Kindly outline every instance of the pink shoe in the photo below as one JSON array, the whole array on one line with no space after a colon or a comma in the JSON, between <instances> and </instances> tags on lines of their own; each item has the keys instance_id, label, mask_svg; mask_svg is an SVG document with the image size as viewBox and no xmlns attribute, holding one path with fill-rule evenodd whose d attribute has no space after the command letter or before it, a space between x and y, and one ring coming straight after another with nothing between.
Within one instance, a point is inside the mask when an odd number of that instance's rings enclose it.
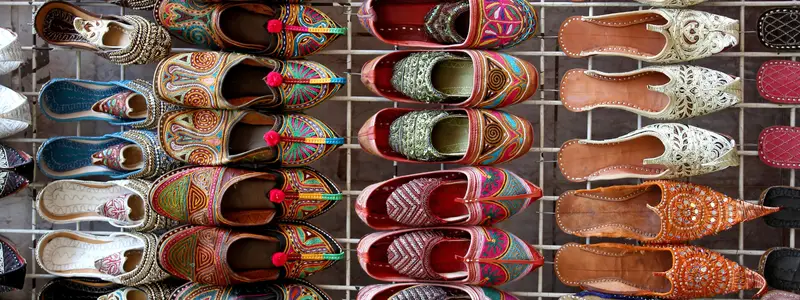
<instances>
[{"instance_id":1,"label":"pink shoe","mask_svg":"<svg viewBox=\"0 0 800 300\"><path fill-rule=\"evenodd\" d=\"M481 300L518 300L515 296L497 289L486 287L478 287L465 285L449 284L413 283L398 283L394 284L390 284L370 285L360 289L356 298L358 300L407 300L430 299L458 299Z\"/></svg>"}]
</instances>

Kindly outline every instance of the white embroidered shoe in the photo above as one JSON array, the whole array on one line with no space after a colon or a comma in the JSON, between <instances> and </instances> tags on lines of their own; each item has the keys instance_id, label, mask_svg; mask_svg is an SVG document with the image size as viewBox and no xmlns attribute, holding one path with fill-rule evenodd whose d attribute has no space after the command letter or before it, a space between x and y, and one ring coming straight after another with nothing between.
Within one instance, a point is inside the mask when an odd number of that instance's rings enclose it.
<instances>
[{"instance_id":1,"label":"white embroidered shoe","mask_svg":"<svg viewBox=\"0 0 800 300\"><path fill-rule=\"evenodd\" d=\"M558 156L558 163L563 175L571 181L606 180L625 178L661 179L694 176L718 171L731 166L738 166L739 158L733 139L701 128L674 123L650 125L615 139L595 141L591 140L570 140L561 147Z\"/></svg>"},{"instance_id":2,"label":"white embroidered shoe","mask_svg":"<svg viewBox=\"0 0 800 300\"><path fill-rule=\"evenodd\" d=\"M571 57L584 57L596 55L622 56L654 63L672 63L683 62L707 57L738 44L740 26L738 21L722 16L699 11L684 9L655 9L627 12L598 16L577 16L568 18L563 22L559 31L559 43L561 50Z\"/></svg>"},{"instance_id":3,"label":"white embroidered shoe","mask_svg":"<svg viewBox=\"0 0 800 300\"><path fill-rule=\"evenodd\" d=\"M707 1L705 0L635 0L638 2L655 6L660 7L684 7L691 6Z\"/></svg>"},{"instance_id":4,"label":"white embroidered shoe","mask_svg":"<svg viewBox=\"0 0 800 300\"><path fill-rule=\"evenodd\" d=\"M706 68L686 65L678 66L656 66L623 73L606 73L592 70L574 69L567 72L561 81L560 98L566 108L577 112L586 111L601 107L627 110L652 119L663 120L677 120L705 115L727 108L742 102L742 84L740 78Z\"/></svg>"},{"instance_id":5,"label":"white embroidered shoe","mask_svg":"<svg viewBox=\"0 0 800 300\"><path fill-rule=\"evenodd\" d=\"M0 75L6 74L16 69L25 61L25 57L21 45L18 40L18 35L14 32L5 28L0 28Z\"/></svg>"},{"instance_id":6,"label":"white embroidered shoe","mask_svg":"<svg viewBox=\"0 0 800 300\"><path fill-rule=\"evenodd\" d=\"M0 86L0 138L4 138L10 136L27 129L31 122L31 118L30 107L25 96L1 85Z\"/></svg>"}]
</instances>

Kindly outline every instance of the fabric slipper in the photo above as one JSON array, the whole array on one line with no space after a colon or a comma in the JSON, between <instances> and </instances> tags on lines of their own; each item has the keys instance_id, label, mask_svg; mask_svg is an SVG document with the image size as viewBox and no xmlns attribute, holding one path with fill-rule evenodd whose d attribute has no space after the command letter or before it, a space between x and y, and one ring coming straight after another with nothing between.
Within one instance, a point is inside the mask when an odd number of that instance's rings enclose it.
<instances>
[{"instance_id":1,"label":"fabric slipper","mask_svg":"<svg viewBox=\"0 0 800 300\"><path fill-rule=\"evenodd\" d=\"M759 267L759 273L763 274L769 287L782 290L792 291L796 291L800 290L800 279L797 275L800 270L800 249L781 247L776 247L768 250L761 256Z\"/></svg>"},{"instance_id":2,"label":"fabric slipper","mask_svg":"<svg viewBox=\"0 0 800 300\"><path fill-rule=\"evenodd\" d=\"M797 29L800 25L800 9L796 8L776 8L765 11L758 20L758 36L761 43L768 48L776 50L796 50L800 49L800 33Z\"/></svg>"},{"instance_id":3,"label":"fabric slipper","mask_svg":"<svg viewBox=\"0 0 800 300\"><path fill-rule=\"evenodd\" d=\"M48 282L41 289L36 299L41 300L97 300L99 297L109 293L121 287L120 285L91 278L54 278Z\"/></svg>"},{"instance_id":4,"label":"fabric slipper","mask_svg":"<svg viewBox=\"0 0 800 300\"><path fill-rule=\"evenodd\" d=\"M27 100L27 97L19 93L4 86L0 85L0 138L5 138L21 132L29 127L31 123L31 115L30 106Z\"/></svg>"},{"instance_id":5,"label":"fabric slipper","mask_svg":"<svg viewBox=\"0 0 800 300\"><path fill-rule=\"evenodd\" d=\"M800 127L780 126L773 126L765 129L759 135L758 151L759 157L763 163L775 168L796 169L800 169L800 152L797 151L800 149Z\"/></svg>"},{"instance_id":6,"label":"fabric slipper","mask_svg":"<svg viewBox=\"0 0 800 300\"><path fill-rule=\"evenodd\" d=\"M16 69L25 62L26 59L20 43L19 43L17 34L9 29L0 27L0 75L6 74Z\"/></svg>"},{"instance_id":7,"label":"fabric slipper","mask_svg":"<svg viewBox=\"0 0 800 300\"><path fill-rule=\"evenodd\" d=\"M775 213L763 217L767 225L779 228L800 228L800 188L784 186L774 186L763 191L760 197L760 205L772 207L778 207L782 209Z\"/></svg>"},{"instance_id":8,"label":"fabric slipper","mask_svg":"<svg viewBox=\"0 0 800 300\"><path fill-rule=\"evenodd\" d=\"M763 63L758 72L757 79L757 87L761 96L770 102L782 104L796 104L800 103L800 91L797 87L800 82L800 62L784 60L774 60Z\"/></svg>"}]
</instances>

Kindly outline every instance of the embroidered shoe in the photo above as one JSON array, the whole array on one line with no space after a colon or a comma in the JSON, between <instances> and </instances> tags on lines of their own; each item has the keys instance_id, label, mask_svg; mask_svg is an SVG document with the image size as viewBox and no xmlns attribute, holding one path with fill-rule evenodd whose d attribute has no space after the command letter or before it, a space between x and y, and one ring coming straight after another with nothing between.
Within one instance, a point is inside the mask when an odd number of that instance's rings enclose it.
<instances>
[{"instance_id":1,"label":"embroidered shoe","mask_svg":"<svg viewBox=\"0 0 800 300\"><path fill-rule=\"evenodd\" d=\"M0 236L0 257L2 260L2 264L0 264L0 293L23 289L25 282L27 264L25 258L21 255L12 242L4 237Z\"/></svg>"},{"instance_id":2,"label":"embroidered shoe","mask_svg":"<svg viewBox=\"0 0 800 300\"><path fill-rule=\"evenodd\" d=\"M27 100L27 97L19 93L4 86L0 85L0 99L2 99L2 105L0 105L0 138L5 138L26 130L32 122L31 119L31 115L30 106Z\"/></svg>"},{"instance_id":3,"label":"embroidered shoe","mask_svg":"<svg viewBox=\"0 0 800 300\"><path fill-rule=\"evenodd\" d=\"M568 18L562 23L558 36L559 46L568 57L586 57L596 55L622 56L652 63L678 63L708 57L738 44L740 24L737 20L704 12L685 9L652 9L611 14L599 16L576 16Z\"/></svg>"},{"instance_id":4,"label":"embroidered shoe","mask_svg":"<svg viewBox=\"0 0 800 300\"><path fill-rule=\"evenodd\" d=\"M96 279L86 278L54 278L47 282L44 286L40 288L36 300L63 300L65 295L69 295L68 300L97 300L97 298L113 291L121 287L120 285L114 283L102 281Z\"/></svg>"},{"instance_id":5,"label":"embroidered shoe","mask_svg":"<svg viewBox=\"0 0 800 300\"><path fill-rule=\"evenodd\" d=\"M800 9L792 7L780 7L770 9L762 13L758 20L758 37L761 43L768 48L779 52L796 51L800 48L800 42L798 39L800 35L795 29L794 23L800 15Z\"/></svg>"},{"instance_id":6,"label":"embroidered shoe","mask_svg":"<svg viewBox=\"0 0 800 300\"><path fill-rule=\"evenodd\" d=\"M761 256L759 266L759 273L764 275L767 285L772 288L781 290L794 291L800 290L800 280L795 275L800 268L800 250L794 248L782 247L774 247L769 249Z\"/></svg>"},{"instance_id":7,"label":"embroidered shoe","mask_svg":"<svg viewBox=\"0 0 800 300\"><path fill-rule=\"evenodd\" d=\"M362 238L358 245L358 261L367 274L378 280L398 282L413 282L421 280L432 282L442 282L486 286L495 286L516 280L526 275L544 263L543 257L531 246L512 234L502 230L489 227L468 226L464 227L438 227L423 229L408 229L393 231L372 233Z\"/></svg>"},{"instance_id":8,"label":"embroidered shoe","mask_svg":"<svg viewBox=\"0 0 800 300\"><path fill-rule=\"evenodd\" d=\"M788 126L771 126L766 128L759 134L758 153L760 160L767 165L775 168L800 169L800 157L796 150L800 143L800 128Z\"/></svg>"},{"instance_id":9,"label":"embroidered shoe","mask_svg":"<svg viewBox=\"0 0 800 300\"><path fill-rule=\"evenodd\" d=\"M760 299L765 300L800 300L800 295L784 291L776 290L772 290L768 292Z\"/></svg>"},{"instance_id":10,"label":"embroidered shoe","mask_svg":"<svg viewBox=\"0 0 800 300\"><path fill-rule=\"evenodd\" d=\"M275 220L306 220L317 216L327 211L343 198L335 184L321 174L311 168L294 168L271 170L259 172L223 167L190 167L180 169L164 175L155 182L150 192L150 200L156 212L173 220L196 225L217 226L247 226L264 225Z\"/></svg>"},{"instance_id":11,"label":"embroidered shoe","mask_svg":"<svg viewBox=\"0 0 800 300\"><path fill-rule=\"evenodd\" d=\"M113 125L126 126L136 129L145 129L156 130L159 119L164 112L177 108L157 98L150 83L142 80L102 82L67 78L58 78L50 81L43 86L40 93L39 102L43 114L52 120L63 122L68 121L97 120L106 121Z\"/></svg>"},{"instance_id":12,"label":"embroidered shoe","mask_svg":"<svg viewBox=\"0 0 800 300\"><path fill-rule=\"evenodd\" d=\"M599 292L591 291L582 291L572 295L566 295L559 298L559 300L606 300L610 299L617 300L658 300L657 298L637 296L632 296L618 295Z\"/></svg>"},{"instance_id":13,"label":"embroidered shoe","mask_svg":"<svg viewBox=\"0 0 800 300\"><path fill-rule=\"evenodd\" d=\"M344 257L344 253L336 241L325 232L307 223L294 221L246 232L214 227L194 226L183 226L165 233L158 249L160 265L174 276L199 283L218 285L228 285L276 280L284 278L301 279L327 268Z\"/></svg>"},{"instance_id":14,"label":"embroidered shoe","mask_svg":"<svg viewBox=\"0 0 800 300\"><path fill-rule=\"evenodd\" d=\"M766 282L761 275L734 262L715 252L698 247L681 245L649 246L636 246L608 243L585 245L570 243L561 247L555 257L555 271L561 282L569 286L579 286L585 289L623 295L652 296L667 299L683 299L704 298L756 288L760 289L755 297L762 295L766 290ZM592 271L587 271L587 266L591 266Z\"/></svg>"},{"instance_id":15,"label":"embroidered shoe","mask_svg":"<svg viewBox=\"0 0 800 300\"><path fill-rule=\"evenodd\" d=\"M508 293L489 287L479 287L466 285L454 284L418 283L396 283L394 284L387 284L369 285L359 290L357 297L358 300L431 300L435 299L439 300L448 299L481 300L497 299L512 300L519 299Z\"/></svg>"},{"instance_id":16,"label":"embroidered shoe","mask_svg":"<svg viewBox=\"0 0 800 300\"><path fill-rule=\"evenodd\" d=\"M175 291L169 299L194 300L218 300L241 299L265 299L288 300L300 299L305 300L330 300L330 297L322 290L310 283L303 280L297 280L285 279L280 281L261 283L241 284L230 286L224 286L208 285L190 282L183 285Z\"/></svg>"},{"instance_id":17,"label":"embroidered shoe","mask_svg":"<svg viewBox=\"0 0 800 300\"><path fill-rule=\"evenodd\" d=\"M661 7L684 7L696 5L704 2L707 0L635 0L638 2L654 6Z\"/></svg>"},{"instance_id":18,"label":"embroidered shoe","mask_svg":"<svg viewBox=\"0 0 800 300\"><path fill-rule=\"evenodd\" d=\"M676 123L652 124L617 138L599 141L587 140L570 140L563 144L558 155L558 163L562 173L568 180L576 182L625 178L662 179L694 176L718 171L731 166L739 166L739 157L733 139L708 130Z\"/></svg>"},{"instance_id":19,"label":"embroidered shoe","mask_svg":"<svg viewBox=\"0 0 800 300\"><path fill-rule=\"evenodd\" d=\"M34 26L38 36L51 45L76 48L91 51L119 65L144 64L155 62L168 55L171 49L171 40L166 30L142 17L133 15L117 16L102 16L87 11L71 3L60 1L49 1L41 6L34 17Z\"/></svg>"},{"instance_id":20,"label":"embroidered shoe","mask_svg":"<svg viewBox=\"0 0 800 300\"><path fill-rule=\"evenodd\" d=\"M454 50L450 51L397 51L376 58L363 65L361 78L364 85L376 94L397 102L414 103L431 103L462 107L499 108L523 102L532 96L539 84L538 72L532 64L513 56L497 52L469 50Z\"/></svg>"},{"instance_id":21,"label":"embroidered shoe","mask_svg":"<svg viewBox=\"0 0 800 300\"><path fill-rule=\"evenodd\" d=\"M41 170L46 176L56 179L68 179L91 176L107 176L113 179L153 179L182 165L164 153L155 136L152 132L140 130L129 130L129 131L113 133L98 137L84 137L80 136L51 138L44 142L39 148L36 159Z\"/></svg>"},{"instance_id":22,"label":"embroidered shoe","mask_svg":"<svg viewBox=\"0 0 800 300\"><path fill-rule=\"evenodd\" d=\"M369 32L383 42L394 45L427 48L465 48L496 49L509 48L519 44L531 37L535 33L538 21L535 10L527 1L519 0L464 0L443 2L434 0L417 1L412 3L395 0L366 0L358 11L359 21Z\"/></svg>"},{"instance_id":23,"label":"embroidered shoe","mask_svg":"<svg viewBox=\"0 0 800 300\"><path fill-rule=\"evenodd\" d=\"M27 61L27 57L23 50L18 38L18 34L7 28L0 28L0 75L5 75L18 68Z\"/></svg>"},{"instance_id":24,"label":"embroidered shoe","mask_svg":"<svg viewBox=\"0 0 800 300\"><path fill-rule=\"evenodd\" d=\"M161 299L169 299L170 295L178 288L179 284L174 281L168 280L160 282L119 288L113 291L95 298L97 300L138 300Z\"/></svg>"},{"instance_id":25,"label":"embroidered shoe","mask_svg":"<svg viewBox=\"0 0 800 300\"><path fill-rule=\"evenodd\" d=\"M346 82L344 78L336 77L334 73L326 67L317 63L303 60L291 61L281 61L269 58L233 53L211 52L188 52L174 55L162 61L155 70L154 82L158 96L165 101L187 107L225 109L233 110L247 108L259 110L284 111L300 111L316 106L333 95Z\"/></svg>"},{"instance_id":26,"label":"embroidered shoe","mask_svg":"<svg viewBox=\"0 0 800 300\"><path fill-rule=\"evenodd\" d=\"M779 207L781 210L773 214L768 215L764 217L765 223L769 226L779 228L800 228L800 214L797 213L800 208L800 188L787 186L773 186L764 190L761 194L759 204L766 206Z\"/></svg>"},{"instance_id":27,"label":"embroidered shoe","mask_svg":"<svg viewBox=\"0 0 800 300\"><path fill-rule=\"evenodd\" d=\"M413 227L477 225L491 225L502 221L520 212L542 196L542 190L535 185L507 170L493 167L467 167L458 169L429 172L398 177L368 186L359 195L356 205L356 212L364 223L376 230L389 230Z\"/></svg>"},{"instance_id":28,"label":"embroidered shoe","mask_svg":"<svg viewBox=\"0 0 800 300\"><path fill-rule=\"evenodd\" d=\"M623 73L605 73L592 70L576 69L568 71L561 81L560 98L566 108L576 112L587 111L597 108L614 108L626 110L655 120L677 120L705 115L730 107L742 102L742 83L740 78L706 68L686 65L678 66L656 66Z\"/></svg>"},{"instance_id":29,"label":"embroidered shoe","mask_svg":"<svg viewBox=\"0 0 800 300\"><path fill-rule=\"evenodd\" d=\"M310 6L294 4L268 5L256 2L222 2L191 0L158 0L154 12L155 20L165 28L174 36L188 43L212 50L249 53L279 58L298 58L313 54L327 46L338 37L346 33L346 28L341 27L321 11Z\"/></svg>"},{"instance_id":30,"label":"embroidered shoe","mask_svg":"<svg viewBox=\"0 0 800 300\"><path fill-rule=\"evenodd\" d=\"M624 185L586 190L568 191L562 194L556 204L556 222L564 232L582 237L608 237L633 239L644 243L659 244L685 242L694 240L726 230L739 223L777 212L779 208L756 205L732 198L704 186L674 181L649 181L638 185ZM625 217L620 219L620 212L625 212Z\"/></svg>"},{"instance_id":31,"label":"embroidered shoe","mask_svg":"<svg viewBox=\"0 0 800 300\"><path fill-rule=\"evenodd\" d=\"M359 143L365 151L393 161L408 162L451 163L474 165L493 165L514 159L528 153L533 141L533 129L527 120L501 111L474 109L419 110L400 108L388 108L380 111L366 122L359 131Z\"/></svg>"},{"instance_id":32,"label":"embroidered shoe","mask_svg":"<svg viewBox=\"0 0 800 300\"><path fill-rule=\"evenodd\" d=\"M207 109L187 109L168 113L162 118L159 136L166 153L177 160L197 165L220 165L234 163L278 164L285 167L304 166L323 157L344 143L344 138L340 137L324 123L315 118L303 114L267 115L252 111L240 110L235 111Z\"/></svg>"}]
</instances>

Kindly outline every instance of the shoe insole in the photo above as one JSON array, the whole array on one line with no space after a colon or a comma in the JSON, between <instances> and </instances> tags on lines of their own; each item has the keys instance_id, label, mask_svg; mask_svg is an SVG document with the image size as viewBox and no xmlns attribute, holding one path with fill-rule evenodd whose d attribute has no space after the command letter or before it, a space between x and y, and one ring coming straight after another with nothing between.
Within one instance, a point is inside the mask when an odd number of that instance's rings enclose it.
<instances>
[{"instance_id":1,"label":"shoe insole","mask_svg":"<svg viewBox=\"0 0 800 300\"><path fill-rule=\"evenodd\" d=\"M227 255L229 267L235 272L245 272L251 270L259 270L275 268L272 262L272 255L280 251L278 242L261 240L249 238L244 238L235 241L229 246Z\"/></svg>"},{"instance_id":2,"label":"shoe insole","mask_svg":"<svg viewBox=\"0 0 800 300\"><path fill-rule=\"evenodd\" d=\"M579 111L593 108L599 106L617 106L622 105L634 109L653 113L663 111L669 104L670 98L664 93L649 90L647 86L660 86L666 84L670 81L669 77L659 72L650 72L622 77L623 76L609 78L598 76L587 75L584 69L575 69L567 72L561 82L561 89L560 96L565 107L572 111Z\"/></svg>"},{"instance_id":3,"label":"shoe insole","mask_svg":"<svg viewBox=\"0 0 800 300\"><path fill-rule=\"evenodd\" d=\"M466 277L467 273L467 268L465 263L463 260L470 246L470 240L462 239L451 239L449 240L444 240L436 244L431 251L431 257L430 261L432 270L448 278L459 278Z\"/></svg>"},{"instance_id":4,"label":"shoe insole","mask_svg":"<svg viewBox=\"0 0 800 300\"><path fill-rule=\"evenodd\" d=\"M665 151L663 143L657 138L652 136L642 136L634 139L618 143L596 145L592 144L580 144L575 140L567 142L561 149L558 156L558 162L563 175L572 181L584 181L590 178L595 179L604 179L611 176L617 177L621 176L639 178L638 176L657 175L667 170L664 166L656 165L644 165L644 159L660 157Z\"/></svg>"},{"instance_id":5,"label":"shoe insole","mask_svg":"<svg viewBox=\"0 0 800 300\"><path fill-rule=\"evenodd\" d=\"M579 191L562 197L558 201L556 213L557 222L564 231L583 237L595 236L614 237L628 237L619 235L620 230L629 235L634 235L644 237L654 237L659 233L661 226L660 217L647 206L657 206L661 199L661 192L658 187L652 186L645 191L627 200L603 200L593 196L603 197L602 193L595 193L591 197L583 194ZM628 191L617 193L619 194L635 194L640 187L633 187ZM637 230L635 234L631 229Z\"/></svg>"},{"instance_id":6,"label":"shoe insole","mask_svg":"<svg viewBox=\"0 0 800 300\"><path fill-rule=\"evenodd\" d=\"M772 187L764 196L764 200L762 205L772 207L778 207L782 208L780 211L764 216L765 221L769 226L784 228L800 228L800 190L790 187Z\"/></svg>"},{"instance_id":7,"label":"shoe insole","mask_svg":"<svg viewBox=\"0 0 800 300\"><path fill-rule=\"evenodd\" d=\"M421 2L405 2L383 1L375 1L373 8L377 17L374 26L376 27L377 33L385 39L391 41L412 41L437 42L426 34L423 28L425 21L425 17L429 11L437 5L439 1Z\"/></svg>"},{"instance_id":8,"label":"shoe insole","mask_svg":"<svg viewBox=\"0 0 800 300\"><path fill-rule=\"evenodd\" d=\"M128 290L125 296L125 300L148 300L148 295L144 292L140 290L130 289L132 290Z\"/></svg>"},{"instance_id":9,"label":"shoe insole","mask_svg":"<svg viewBox=\"0 0 800 300\"><path fill-rule=\"evenodd\" d=\"M147 116L147 102L143 95L138 94L134 94L128 101L128 107L131 109L128 113L129 118L134 119L145 119Z\"/></svg>"},{"instance_id":10,"label":"shoe insole","mask_svg":"<svg viewBox=\"0 0 800 300\"><path fill-rule=\"evenodd\" d=\"M274 47L277 38L275 34L269 33L266 28L268 22L271 18L267 15L255 13L240 7L230 7L222 12L220 16L219 23L223 33L228 37L233 40L240 43L254 45L261 45L268 49Z\"/></svg>"},{"instance_id":11,"label":"shoe insole","mask_svg":"<svg viewBox=\"0 0 800 300\"><path fill-rule=\"evenodd\" d=\"M666 24L666 19L657 14L641 14L637 15L605 19L595 21L583 20L581 16L570 17L562 23L559 35L559 42L561 49L570 56L579 56L582 51L601 51L607 54L630 54L642 56L655 56L663 50L666 44L666 39L663 34L647 30L647 24L661 25ZM645 18L650 21L629 25L625 25Z\"/></svg>"},{"instance_id":12,"label":"shoe insole","mask_svg":"<svg viewBox=\"0 0 800 300\"><path fill-rule=\"evenodd\" d=\"M796 249L788 248L786 249L776 249L769 253L765 262L763 272L769 286L777 289L794 290L800 289L800 250Z\"/></svg>"},{"instance_id":13,"label":"shoe insole","mask_svg":"<svg viewBox=\"0 0 800 300\"><path fill-rule=\"evenodd\" d=\"M138 145L133 144L123 147L120 153L123 159L121 165L124 169L129 170L134 170L141 169L144 165L144 159L142 149Z\"/></svg>"},{"instance_id":14,"label":"shoe insole","mask_svg":"<svg viewBox=\"0 0 800 300\"><path fill-rule=\"evenodd\" d=\"M434 149L445 155L454 156L464 156L469 146L469 119L465 116L450 116L441 120L433 127L431 135L432 142Z\"/></svg>"},{"instance_id":15,"label":"shoe insole","mask_svg":"<svg viewBox=\"0 0 800 300\"><path fill-rule=\"evenodd\" d=\"M129 214L129 218L134 221L139 221L143 219L145 214L145 205L143 200L140 196L133 194L128 199L127 205L131 208L131 212Z\"/></svg>"},{"instance_id":16,"label":"shoe insole","mask_svg":"<svg viewBox=\"0 0 800 300\"><path fill-rule=\"evenodd\" d=\"M665 293L670 291L671 283L666 277L653 275L657 272L666 272L672 268L672 254L668 251L632 251L625 253L619 249L600 246L592 246L585 249L574 244L568 244L557 253L555 267L560 279L568 285L578 284L582 286L593 287L597 289L615 291L611 289L603 289L604 286L619 287L621 283L644 290Z\"/></svg>"},{"instance_id":17,"label":"shoe insole","mask_svg":"<svg viewBox=\"0 0 800 300\"><path fill-rule=\"evenodd\" d=\"M432 213L442 219L460 219L468 216L469 214L466 207L463 203L457 203L455 198L461 198L466 195L467 185L467 181L462 180L445 183L431 192L429 205Z\"/></svg>"},{"instance_id":18,"label":"shoe insole","mask_svg":"<svg viewBox=\"0 0 800 300\"><path fill-rule=\"evenodd\" d=\"M143 254L141 250L129 250L125 252L125 261L123 264L123 272L125 273L133 271L137 266L141 263Z\"/></svg>"},{"instance_id":19,"label":"shoe insole","mask_svg":"<svg viewBox=\"0 0 800 300\"><path fill-rule=\"evenodd\" d=\"M274 215L275 206L268 197L269 191L275 187L274 181L257 178L249 178L242 181L237 182L228 188L224 193L221 204L221 209L223 217L230 220L240 220L249 216L257 217L257 215L264 216L268 214Z\"/></svg>"},{"instance_id":20,"label":"shoe insole","mask_svg":"<svg viewBox=\"0 0 800 300\"><path fill-rule=\"evenodd\" d=\"M468 60L448 60L437 63L432 70L432 83L435 89L451 97L465 98L471 95L475 85L474 78L474 67L472 61ZM462 100L460 99L447 99L450 100Z\"/></svg>"},{"instance_id":21,"label":"shoe insole","mask_svg":"<svg viewBox=\"0 0 800 300\"><path fill-rule=\"evenodd\" d=\"M273 126L263 125L252 125L241 122L238 122L231 130L231 136L229 140L229 155L235 155L256 149L266 147L266 144L263 137L266 133L272 130Z\"/></svg>"},{"instance_id":22,"label":"shoe insole","mask_svg":"<svg viewBox=\"0 0 800 300\"><path fill-rule=\"evenodd\" d=\"M130 43L130 37L121 26L112 23L108 25L108 31L103 35L102 39L102 43L106 46L117 48L123 48L127 47Z\"/></svg>"},{"instance_id":23,"label":"shoe insole","mask_svg":"<svg viewBox=\"0 0 800 300\"><path fill-rule=\"evenodd\" d=\"M221 92L227 101L236 106L241 106L246 104L255 98L265 96L274 96L272 89L265 83L264 79L272 70L262 66L255 66L243 63L239 63L231 68L226 74L223 83Z\"/></svg>"}]
</instances>

